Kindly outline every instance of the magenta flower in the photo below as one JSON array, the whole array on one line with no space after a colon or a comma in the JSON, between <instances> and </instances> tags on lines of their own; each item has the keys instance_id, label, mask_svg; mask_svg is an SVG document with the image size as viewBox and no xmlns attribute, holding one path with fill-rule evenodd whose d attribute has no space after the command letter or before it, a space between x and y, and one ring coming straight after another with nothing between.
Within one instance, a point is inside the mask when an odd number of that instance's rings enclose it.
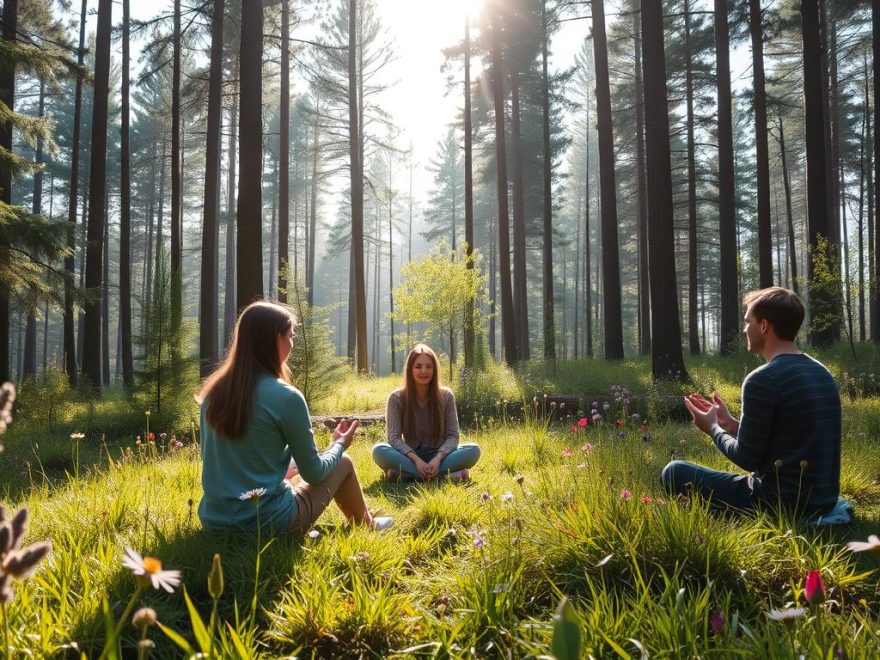
<instances>
[{"instance_id":1,"label":"magenta flower","mask_svg":"<svg viewBox=\"0 0 880 660\"><path fill-rule=\"evenodd\" d=\"M570 433L574 434L578 432L578 427L574 425L572 425L569 430L570 430Z\"/></svg>"},{"instance_id":2,"label":"magenta flower","mask_svg":"<svg viewBox=\"0 0 880 660\"><path fill-rule=\"evenodd\" d=\"M823 603L826 599L826 594L825 585L820 573L817 569L807 574L804 593L807 601L810 605L817 605Z\"/></svg>"},{"instance_id":3,"label":"magenta flower","mask_svg":"<svg viewBox=\"0 0 880 660\"><path fill-rule=\"evenodd\" d=\"M475 549L480 550L486 545L486 543L485 539L480 536L478 536L474 538L473 544Z\"/></svg>"},{"instance_id":4,"label":"magenta flower","mask_svg":"<svg viewBox=\"0 0 880 660\"><path fill-rule=\"evenodd\" d=\"M719 634L723 632L726 622L722 613L718 610L712 610L709 615L708 620L710 630L715 634Z\"/></svg>"},{"instance_id":5,"label":"magenta flower","mask_svg":"<svg viewBox=\"0 0 880 660\"><path fill-rule=\"evenodd\" d=\"M592 449L592 445L589 443L585 443L582 447L582 451L585 453L589 453Z\"/></svg>"},{"instance_id":6,"label":"magenta flower","mask_svg":"<svg viewBox=\"0 0 880 660\"><path fill-rule=\"evenodd\" d=\"M586 427L588 424L588 419L584 417L585 418L580 418L578 421L578 426L582 428Z\"/></svg>"},{"instance_id":7,"label":"magenta flower","mask_svg":"<svg viewBox=\"0 0 880 660\"><path fill-rule=\"evenodd\" d=\"M571 449L569 447L565 447L562 452L562 457L567 458L571 457L572 453Z\"/></svg>"},{"instance_id":8,"label":"magenta flower","mask_svg":"<svg viewBox=\"0 0 880 660\"><path fill-rule=\"evenodd\" d=\"M629 489L624 489L620 491L620 497L625 500L628 501L632 498L632 493Z\"/></svg>"}]
</instances>

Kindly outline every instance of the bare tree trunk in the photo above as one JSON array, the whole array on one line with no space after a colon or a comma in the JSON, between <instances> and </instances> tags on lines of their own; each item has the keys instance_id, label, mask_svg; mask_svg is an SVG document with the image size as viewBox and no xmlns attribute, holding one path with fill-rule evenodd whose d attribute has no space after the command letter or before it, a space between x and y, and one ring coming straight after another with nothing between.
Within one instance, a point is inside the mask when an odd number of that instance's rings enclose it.
<instances>
[{"instance_id":1,"label":"bare tree trunk","mask_svg":"<svg viewBox=\"0 0 880 660\"><path fill-rule=\"evenodd\" d=\"M638 265L639 327L639 349L642 354L649 354L651 350L650 317L650 292L648 258L648 211L646 195L644 138L644 106L641 46L641 32L638 13L633 11L633 19L636 108L636 152L638 215ZM640 8L640 0L636 1Z\"/></svg>"},{"instance_id":2,"label":"bare tree trunk","mask_svg":"<svg viewBox=\"0 0 880 660\"><path fill-rule=\"evenodd\" d=\"M591 255L590 224L590 130L591 122L589 112L589 103L586 103L585 142L585 174L584 178L585 188L585 194L584 217L585 221L584 232L584 255L585 263L584 267L585 315L586 354L588 358L593 358L593 328L592 305L592 278Z\"/></svg>"},{"instance_id":3,"label":"bare tree trunk","mask_svg":"<svg viewBox=\"0 0 880 660\"><path fill-rule=\"evenodd\" d=\"M691 356L700 354L698 316L697 233L696 166L695 159L694 117L692 56L690 34L690 0L684 1L685 42L686 118L688 185L688 247L689 251L688 266L688 337Z\"/></svg>"},{"instance_id":4,"label":"bare tree trunk","mask_svg":"<svg viewBox=\"0 0 880 660\"><path fill-rule=\"evenodd\" d=\"M792 207L792 197L789 172L787 162L787 157L782 115L780 111L778 116L779 140L784 190L785 194L788 237L788 249L791 271L792 288L797 294L798 290L797 259L796 243Z\"/></svg>"},{"instance_id":5,"label":"bare tree trunk","mask_svg":"<svg viewBox=\"0 0 880 660\"><path fill-rule=\"evenodd\" d=\"M132 342L131 271L131 203L130 148L130 108L129 95L130 61L129 53L130 31L129 0L123 0L122 75L122 106L121 113L120 214L119 295L120 306L119 317L123 384L127 390L134 386L134 372Z\"/></svg>"},{"instance_id":6,"label":"bare tree trunk","mask_svg":"<svg viewBox=\"0 0 880 660\"><path fill-rule=\"evenodd\" d=\"M517 70L512 70L510 75L511 83L511 127L513 170L512 184L513 192L513 306L520 312L516 315L517 341L517 348L519 359L526 360L530 359L530 341L528 317L528 300L526 276L525 204L524 200L520 120L519 77Z\"/></svg>"},{"instance_id":7,"label":"bare tree trunk","mask_svg":"<svg viewBox=\"0 0 880 660\"><path fill-rule=\"evenodd\" d=\"M316 113L313 128L313 143L311 189L311 200L308 239L307 278L307 301L310 306L314 304L314 288L317 218L317 195L319 182L318 171L318 156L320 147L319 138L319 128L316 102Z\"/></svg>"},{"instance_id":8,"label":"bare tree trunk","mask_svg":"<svg viewBox=\"0 0 880 660\"><path fill-rule=\"evenodd\" d=\"M866 105L863 113L860 146L859 173L859 201L858 224L858 287L859 309L859 341L863 343L866 339L866 305L864 273L865 269L864 248L864 214L865 152L865 132L868 119L868 106Z\"/></svg>"},{"instance_id":9,"label":"bare tree trunk","mask_svg":"<svg viewBox=\"0 0 880 660\"><path fill-rule=\"evenodd\" d=\"M757 207L759 286L765 288L773 285L771 219L769 192L769 154L767 134L767 121L763 45L762 13L759 0L749 0L749 22L752 50L752 63L754 98L757 181Z\"/></svg>"},{"instance_id":10,"label":"bare tree trunk","mask_svg":"<svg viewBox=\"0 0 880 660\"><path fill-rule=\"evenodd\" d=\"M727 354L733 349L738 333L740 315L739 311L737 263L738 243L735 207L735 179L733 149L732 105L730 76L728 10L727 0L714 0L714 9L717 79L719 153L718 157L720 272L721 311L720 318L720 354Z\"/></svg>"},{"instance_id":11,"label":"bare tree trunk","mask_svg":"<svg viewBox=\"0 0 880 660\"><path fill-rule=\"evenodd\" d=\"M491 63L493 79L493 102L494 106L497 178L498 220L498 248L500 275L502 318L502 337L506 363L511 366L519 360L511 285L507 177L506 164L507 160L505 130L504 101L504 80L501 42L502 34L500 7L495 2L491 10Z\"/></svg>"},{"instance_id":12,"label":"bare tree trunk","mask_svg":"<svg viewBox=\"0 0 880 660\"><path fill-rule=\"evenodd\" d=\"M874 167L868 166L868 187L869 191L868 200L868 209L869 225L874 227L874 259L873 270L871 274L873 321L871 325L871 339L880 342L880 281L880 225L880 217L875 217L875 213L880 209L880 172L873 168L880 168L880 113L880 103L878 103L878 89L880 89L880 8L875 1L872 5L872 16L873 88L874 92L873 115L873 141L869 138L868 143L873 143L873 150L872 154ZM873 173L873 186L870 184ZM869 122L869 136L870 134L871 122ZM866 99L867 97L867 80L866 82Z\"/></svg>"},{"instance_id":13,"label":"bare tree trunk","mask_svg":"<svg viewBox=\"0 0 880 660\"><path fill-rule=\"evenodd\" d=\"M111 25L111 0L99 0L97 34L95 56L94 96L91 137L91 151L88 218L85 283L87 288L97 292L102 285L103 261L103 241L106 212L105 204L106 188L107 123L109 84ZM83 344L82 369L92 388L99 390L101 381L100 342L91 340ZM95 339L100 336L101 315L100 298L85 303L84 335Z\"/></svg>"},{"instance_id":14,"label":"bare tree trunk","mask_svg":"<svg viewBox=\"0 0 880 660\"><path fill-rule=\"evenodd\" d=\"M652 312L652 372L655 379L677 379L684 380L688 378L682 355L675 266L673 208L671 180L668 109L665 58L663 40L663 20L661 0L642 0L642 31L644 54L645 109L648 200L652 212L649 241L649 258Z\"/></svg>"},{"instance_id":15,"label":"bare tree trunk","mask_svg":"<svg viewBox=\"0 0 880 660\"><path fill-rule=\"evenodd\" d=\"M103 268L101 306L102 311L101 324L101 354L102 386L107 387L111 385L110 378L109 351L109 256L109 222L105 223L103 243ZM109 210L109 199L106 199L105 204Z\"/></svg>"},{"instance_id":16,"label":"bare tree trunk","mask_svg":"<svg viewBox=\"0 0 880 660\"><path fill-rule=\"evenodd\" d=\"M553 265L552 224L552 159L550 137L550 116L548 66L548 31L546 11L546 0L542 0L541 10L542 20L542 100L543 180L543 311L544 358L552 360L556 359L555 336Z\"/></svg>"},{"instance_id":17,"label":"bare tree trunk","mask_svg":"<svg viewBox=\"0 0 880 660\"><path fill-rule=\"evenodd\" d=\"M464 65L464 171L465 236L467 260L466 267L473 270L474 231L473 222L473 176L472 153L471 87L470 76L470 16L466 13L465 22ZM472 297L467 301L465 316L464 345L464 359L466 367L471 368L475 365L475 354L474 301Z\"/></svg>"},{"instance_id":18,"label":"bare tree trunk","mask_svg":"<svg viewBox=\"0 0 880 660\"><path fill-rule=\"evenodd\" d=\"M238 126L237 101L233 95L230 117L228 153L229 167L227 185L226 229L225 240L225 268L224 283L225 299L223 341L224 345L231 339L237 315L237 310L235 298L236 284L236 252L235 227L236 191L237 132Z\"/></svg>"},{"instance_id":19,"label":"bare tree trunk","mask_svg":"<svg viewBox=\"0 0 880 660\"><path fill-rule=\"evenodd\" d=\"M262 62L263 40L263 4L258 2L243 2L241 14L240 87L239 134L241 141L241 161L239 169L239 189L236 226L236 263L237 269L236 305L239 310L252 301L263 297L262 254L262 116Z\"/></svg>"},{"instance_id":20,"label":"bare tree trunk","mask_svg":"<svg viewBox=\"0 0 880 660\"><path fill-rule=\"evenodd\" d=\"M8 296L5 291L0 291L0 382L5 382L11 379L10 362L10 309ZM14 110L15 84L15 64L11 59L0 61L0 98L10 110ZM2 40L12 42L17 40L18 0L4 0L2 19ZM2 167L0 171L0 201L10 205L12 201L12 176L10 167ZM13 130L10 122L0 122L0 147L12 154ZM8 240L4 238L0 243L7 246Z\"/></svg>"},{"instance_id":21,"label":"bare tree trunk","mask_svg":"<svg viewBox=\"0 0 880 660\"><path fill-rule=\"evenodd\" d=\"M281 0L282 23L281 28L281 71L280 94L279 165L280 169L279 188L279 231L278 254L278 300L287 303L289 243L289 208L290 204L289 161L290 97L289 30L289 0ZM309 286L309 296L311 296L311 286Z\"/></svg>"},{"instance_id":22,"label":"bare tree trunk","mask_svg":"<svg viewBox=\"0 0 880 660\"><path fill-rule=\"evenodd\" d=\"M34 308L28 310L26 325L23 371L23 378L35 377L37 369L37 334L36 311L36 301L34 301ZM41 168L35 172L33 179L32 212L36 215L42 214L42 194L43 172ZM44 115L45 97L45 85L41 80L39 90L38 115L41 119ZM43 152L43 139L38 137L35 153L35 163L40 164L44 163Z\"/></svg>"},{"instance_id":23,"label":"bare tree trunk","mask_svg":"<svg viewBox=\"0 0 880 660\"><path fill-rule=\"evenodd\" d=\"M180 0L174 0L173 9L173 41L172 98L171 119L172 123L171 146L171 211L170 228L171 250L170 254L171 296L171 311L174 324L182 318L182 211L181 207L182 197L181 183L182 179L181 151L180 102L181 68L181 7Z\"/></svg>"},{"instance_id":24,"label":"bare tree trunk","mask_svg":"<svg viewBox=\"0 0 880 660\"><path fill-rule=\"evenodd\" d=\"M225 0L213 0L210 66L205 171L204 206L202 237L199 337L200 376L204 378L211 374L219 360L218 323L219 310L218 297L219 216L221 175L222 100L223 49Z\"/></svg>"},{"instance_id":25,"label":"bare tree trunk","mask_svg":"<svg viewBox=\"0 0 880 660\"><path fill-rule=\"evenodd\" d=\"M353 267L355 315L357 338L357 370L361 373L367 373L369 366L367 346L366 295L364 275L363 194L363 154L361 112L361 107L363 100L358 88L358 38L358 0L349 0L348 86L349 100L349 132L350 178L352 225L351 238L352 263Z\"/></svg>"},{"instance_id":26,"label":"bare tree trunk","mask_svg":"<svg viewBox=\"0 0 880 660\"><path fill-rule=\"evenodd\" d=\"M605 26L604 0L592 0L592 18L595 68L596 76L597 127L599 145L601 200L603 297L604 309L604 342L606 359L619 359L624 358L622 328L620 274L613 132L611 111L607 44Z\"/></svg>"}]
</instances>

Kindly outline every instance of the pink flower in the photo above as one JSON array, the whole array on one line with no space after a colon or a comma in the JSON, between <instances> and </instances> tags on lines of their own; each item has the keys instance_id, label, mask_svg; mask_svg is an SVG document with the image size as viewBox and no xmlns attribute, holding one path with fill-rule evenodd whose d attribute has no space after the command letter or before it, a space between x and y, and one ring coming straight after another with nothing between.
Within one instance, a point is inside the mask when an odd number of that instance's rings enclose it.
<instances>
[{"instance_id":1,"label":"pink flower","mask_svg":"<svg viewBox=\"0 0 880 660\"><path fill-rule=\"evenodd\" d=\"M589 443L585 443L582 447L582 451L585 453L589 453L592 449L592 445Z\"/></svg>"},{"instance_id":2,"label":"pink flower","mask_svg":"<svg viewBox=\"0 0 880 660\"><path fill-rule=\"evenodd\" d=\"M644 432L648 430L648 426L647 424L643 424L640 426L640 430Z\"/></svg>"},{"instance_id":3,"label":"pink flower","mask_svg":"<svg viewBox=\"0 0 880 660\"><path fill-rule=\"evenodd\" d=\"M644 494L641 498L641 502L645 504L648 504L652 502L652 500L649 496L645 495Z\"/></svg>"},{"instance_id":4,"label":"pink flower","mask_svg":"<svg viewBox=\"0 0 880 660\"><path fill-rule=\"evenodd\" d=\"M577 433L578 429L578 427L573 425L573 426L570 427L570 433L574 434Z\"/></svg>"},{"instance_id":5,"label":"pink flower","mask_svg":"<svg viewBox=\"0 0 880 660\"><path fill-rule=\"evenodd\" d=\"M571 457L572 453L571 449L569 447L565 447L562 452L562 457L567 458Z\"/></svg>"},{"instance_id":6,"label":"pink flower","mask_svg":"<svg viewBox=\"0 0 880 660\"><path fill-rule=\"evenodd\" d=\"M588 419L584 417L578 420L578 426L582 428L586 427L588 424Z\"/></svg>"},{"instance_id":7,"label":"pink flower","mask_svg":"<svg viewBox=\"0 0 880 660\"><path fill-rule=\"evenodd\" d=\"M622 419L617 419L615 423L617 426L621 426L624 424L624 420Z\"/></svg>"},{"instance_id":8,"label":"pink flower","mask_svg":"<svg viewBox=\"0 0 880 660\"><path fill-rule=\"evenodd\" d=\"M720 634L724 630L726 622L722 613L718 610L712 610L709 615L708 620L710 630L715 634Z\"/></svg>"},{"instance_id":9,"label":"pink flower","mask_svg":"<svg viewBox=\"0 0 880 660\"><path fill-rule=\"evenodd\" d=\"M620 497L625 500L628 501L632 498L632 494L630 490L626 489L624 489L620 491Z\"/></svg>"},{"instance_id":10,"label":"pink flower","mask_svg":"<svg viewBox=\"0 0 880 660\"><path fill-rule=\"evenodd\" d=\"M473 544L475 549L480 550L486 545L485 539L480 536L474 537Z\"/></svg>"},{"instance_id":11,"label":"pink flower","mask_svg":"<svg viewBox=\"0 0 880 660\"><path fill-rule=\"evenodd\" d=\"M826 594L825 585L820 573L817 569L807 574L804 592L807 602L811 605L817 605L823 603L826 598Z\"/></svg>"}]
</instances>

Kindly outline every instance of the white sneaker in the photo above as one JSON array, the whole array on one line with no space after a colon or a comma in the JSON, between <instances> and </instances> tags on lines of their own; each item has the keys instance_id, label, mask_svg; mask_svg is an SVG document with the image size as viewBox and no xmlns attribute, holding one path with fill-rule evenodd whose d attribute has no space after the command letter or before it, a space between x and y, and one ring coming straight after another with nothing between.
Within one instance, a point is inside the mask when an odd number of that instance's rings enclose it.
<instances>
[{"instance_id":1,"label":"white sneaker","mask_svg":"<svg viewBox=\"0 0 880 660\"><path fill-rule=\"evenodd\" d=\"M372 521L371 528L375 531L384 531L390 528L394 525L394 519L389 516L373 516Z\"/></svg>"}]
</instances>

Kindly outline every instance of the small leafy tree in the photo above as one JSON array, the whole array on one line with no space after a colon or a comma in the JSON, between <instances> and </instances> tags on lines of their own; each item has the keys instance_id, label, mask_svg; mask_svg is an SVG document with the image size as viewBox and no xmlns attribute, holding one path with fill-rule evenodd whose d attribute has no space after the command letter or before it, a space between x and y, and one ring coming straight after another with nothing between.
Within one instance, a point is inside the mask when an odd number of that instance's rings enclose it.
<instances>
[{"instance_id":1,"label":"small leafy tree","mask_svg":"<svg viewBox=\"0 0 880 660\"><path fill-rule=\"evenodd\" d=\"M478 314L479 304L485 297L485 277L481 272L478 263L481 255L476 250L468 257L466 244L454 250L443 240L437 248L422 258L402 266L402 283L394 288L395 310L393 318L405 324L424 323L429 336L448 341L451 355L456 331L464 328L468 301L473 300L474 315ZM450 382L453 376L453 365L450 359ZM474 268L468 268L469 259L473 264ZM473 327L480 327L475 318Z\"/></svg>"},{"instance_id":2,"label":"small leafy tree","mask_svg":"<svg viewBox=\"0 0 880 660\"><path fill-rule=\"evenodd\" d=\"M333 306L317 307L311 306L307 301L306 292L295 279L292 283L292 291L287 292L289 303L299 323L293 333L293 347L288 361L294 384L299 389L310 406L325 398L333 392L335 386L351 366L347 359L336 355L329 318L334 310Z\"/></svg>"},{"instance_id":3,"label":"small leafy tree","mask_svg":"<svg viewBox=\"0 0 880 660\"><path fill-rule=\"evenodd\" d=\"M808 282L810 321L809 340L812 345L826 345L830 336L830 328L841 319L840 293L842 286L840 260L829 247L829 241L825 236L819 236L816 246L807 246L813 267Z\"/></svg>"}]
</instances>

